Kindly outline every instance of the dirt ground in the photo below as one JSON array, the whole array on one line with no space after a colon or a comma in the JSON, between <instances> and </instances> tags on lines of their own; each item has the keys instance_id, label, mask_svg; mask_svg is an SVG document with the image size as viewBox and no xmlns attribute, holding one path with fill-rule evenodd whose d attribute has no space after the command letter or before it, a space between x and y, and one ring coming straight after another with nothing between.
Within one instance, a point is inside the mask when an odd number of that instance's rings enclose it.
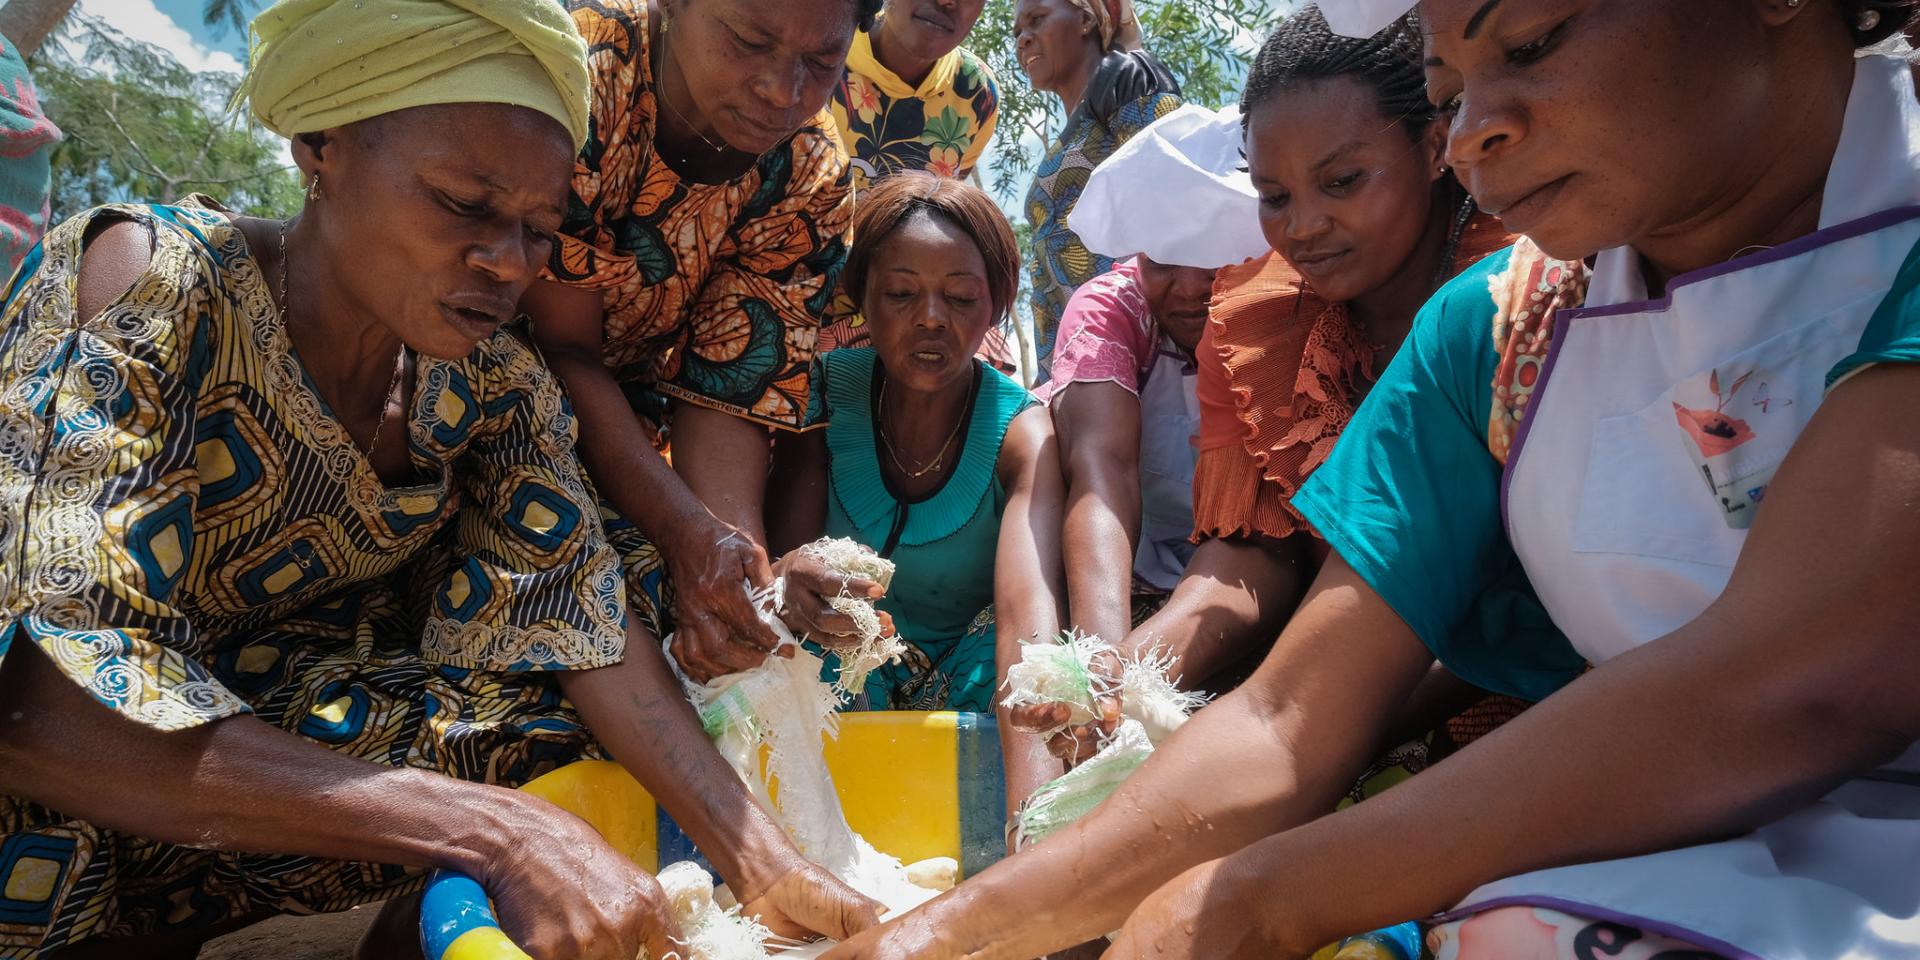
<instances>
[{"instance_id":1,"label":"dirt ground","mask_svg":"<svg viewBox=\"0 0 1920 960\"><path fill-rule=\"evenodd\" d=\"M199 960L347 960L362 932L378 913L378 904L342 913L307 917L284 916L263 922L210 943L201 951Z\"/></svg>"}]
</instances>

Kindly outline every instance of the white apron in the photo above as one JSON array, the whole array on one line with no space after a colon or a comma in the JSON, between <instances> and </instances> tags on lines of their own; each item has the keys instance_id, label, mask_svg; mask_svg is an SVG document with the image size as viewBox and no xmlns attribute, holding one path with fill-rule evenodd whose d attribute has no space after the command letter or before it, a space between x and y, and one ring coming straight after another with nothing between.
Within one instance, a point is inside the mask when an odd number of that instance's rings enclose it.
<instances>
[{"instance_id":1,"label":"white apron","mask_svg":"<svg viewBox=\"0 0 1920 960\"><path fill-rule=\"evenodd\" d=\"M1140 392L1140 488L1142 500L1141 534L1133 568L1136 581L1159 592L1172 591L1196 549L1189 539L1193 529L1192 484L1197 455L1191 440L1198 427L1197 375L1191 362L1174 349L1163 335L1158 340L1154 365L1150 369Z\"/></svg>"},{"instance_id":2,"label":"white apron","mask_svg":"<svg viewBox=\"0 0 1920 960\"><path fill-rule=\"evenodd\" d=\"M1534 406L1510 456L1504 508L1512 543L1548 611L1580 652L1597 663L1662 636L1698 617L1724 588L1774 472L1822 402L1827 372L1856 349L1867 322L1920 237L1920 109L1906 65L1872 57L1860 62L1817 233L1783 246L1675 279L1663 301L1646 301L1631 250L1601 253L1586 309L1562 313ZM1486 885L1463 901L1460 913L1515 903L1543 906L1674 936L1730 957L1781 960L1920 958L1920 787L1912 750L1893 769L1850 784L1805 810L1738 839L1635 858L1535 872Z\"/></svg>"}]
</instances>

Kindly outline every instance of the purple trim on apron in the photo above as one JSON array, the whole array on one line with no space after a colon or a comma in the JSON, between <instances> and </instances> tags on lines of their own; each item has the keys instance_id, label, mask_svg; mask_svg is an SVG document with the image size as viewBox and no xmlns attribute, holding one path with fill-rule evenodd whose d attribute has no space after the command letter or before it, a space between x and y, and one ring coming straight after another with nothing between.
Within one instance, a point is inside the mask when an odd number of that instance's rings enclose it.
<instances>
[{"instance_id":1,"label":"purple trim on apron","mask_svg":"<svg viewBox=\"0 0 1920 960\"><path fill-rule=\"evenodd\" d=\"M1566 338L1565 332L1574 310L1563 309L1555 312L1548 354L1533 389L1533 394L1525 415L1521 421L1501 471L1500 486L1500 508L1503 528L1509 543L1513 543L1513 533L1508 506L1512 477L1535 418L1532 414L1539 406L1545 395L1545 389Z\"/></svg>"},{"instance_id":2,"label":"purple trim on apron","mask_svg":"<svg viewBox=\"0 0 1920 960\"><path fill-rule=\"evenodd\" d=\"M1811 233L1784 244L1721 264L1685 273L1672 279L1664 297L1601 307L1561 310L1555 314L1553 340L1525 418L1520 423L1501 475L1500 501L1503 527L1510 543L1513 539L1509 502L1512 480L1537 411L1544 400L1548 381L1573 321L1661 311L1670 307L1673 294L1678 288L1748 269L1795 257L1819 248L1920 218L1920 206L1904 206L1883 211Z\"/></svg>"},{"instance_id":3,"label":"purple trim on apron","mask_svg":"<svg viewBox=\"0 0 1920 960\"><path fill-rule=\"evenodd\" d=\"M1478 913L1509 907L1528 907L1549 909L1580 918L1630 927L1649 933L1685 942L1720 955L1728 960L1767 960L1762 957L1713 937L1663 921L1651 920L1583 903L1554 897L1521 895L1494 899L1449 911L1432 918L1428 923L1437 925L1458 921Z\"/></svg>"}]
</instances>

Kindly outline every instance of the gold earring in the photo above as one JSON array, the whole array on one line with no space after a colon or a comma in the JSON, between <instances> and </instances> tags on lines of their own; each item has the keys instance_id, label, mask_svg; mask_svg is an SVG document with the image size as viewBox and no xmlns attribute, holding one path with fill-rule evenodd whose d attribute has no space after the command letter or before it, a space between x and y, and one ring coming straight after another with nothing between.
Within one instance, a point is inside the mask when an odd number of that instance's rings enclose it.
<instances>
[{"instance_id":1,"label":"gold earring","mask_svg":"<svg viewBox=\"0 0 1920 960\"><path fill-rule=\"evenodd\" d=\"M309 184L306 194L308 201L313 202L317 202L321 197L320 174L316 172Z\"/></svg>"}]
</instances>

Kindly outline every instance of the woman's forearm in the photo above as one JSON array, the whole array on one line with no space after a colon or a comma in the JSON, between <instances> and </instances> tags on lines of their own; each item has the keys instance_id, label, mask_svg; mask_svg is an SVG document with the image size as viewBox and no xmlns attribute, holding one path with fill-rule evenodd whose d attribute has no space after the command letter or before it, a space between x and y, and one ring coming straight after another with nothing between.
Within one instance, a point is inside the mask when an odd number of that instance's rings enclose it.
<instances>
[{"instance_id":1,"label":"woman's forearm","mask_svg":"<svg viewBox=\"0 0 1920 960\"><path fill-rule=\"evenodd\" d=\"M1384 603L1343 566L1323 581L1260 671L1244 687L1193 716L1097 811L1036 847L990 869L928 907L919 924L939 935L958 955L1015 960L1070 946L1117 928L1140 900L1181 871L1329 810L1370 756L1397 703L1423 674L1431 657Z\"/></svg>"},{"instance_id":2,"label":"woman's forearm","mask_svg":"<svg viewBox=\"0 0 1920 960\"><path fill-rule=\"evenodd\" d=\"M169 843L237 852L288 854L425 867L451 867L481 877L490 861L512 849L515 836L538 801L513 791L461 781L426 771L378 765L327 750L245 715L168 733L146 727L111 712L56 669L29 639L18 637L0 662L0 790L100 826Z\"/></svg>"},{"instance_id":3,"label":"woman's forearm","mask_svg":"<svg viewBox=\"0 0 1920 960\"><path fill-rule=\"evenodd\" d=\"M766 543L764 512L772 438L768 428L732 414L687 403L676 403L673 416L674 470L702 504L722 521L746 533L757 543Z\"/></svg>"},{"instance_id":4,"label":"woman's forearm","mask_svg":"<svg viewBox=\"0 0 1920 960\"><path fill-rule=\"evenodd\" d=\"M1297 947L1447 909L1482 883L1540 868L1645 854L1749 830L1810 802L1851 776L1899 755L1906 735L1876 728L1832 701L1809 699L1779 676L1794 669L1779 661L1645 646L1609 662L1467 749L1381 796L1254 846L1225 861L1218 919L1236 914L1235 903L1250 907L1239 919L1258 918L1278 942Z\"/></svg>"},{"instance_id":5,"label":"woman's forearm","mask_svg":"<svg viewBox=\"0 0 1920 960\"><path fill-rule=\"evenodd\" d=\"M672 675L659 644L636 626L630 626L626 658L617 666L561 674L562 688L603 747L663 806L738 893L749 897L759 892L753 881L792 851L780 829L753 799L740 779L708 739L678 680Z\"/></svg>"},{"instance_id":6,"label":"woman's forearm","mask_svg":"<svg viewBox=\"0 0 1920 960\"><path fill-rule=\"evenodd\" d=\"M1171 673L1181 678L1183 688L1202 688L1211 677L1257 653L1276 636L1294 610L1310 578L1303 548L1290 540L1261 543L1246 540L1212 538L1201 543L1174 592L1162 609L1131 632L1121 648L1123 654L1133 655L1158 646L1175 658Z\"/></svg>"},{"instance_id":7,"label":"woman's forearm","mask_svg":"<svg viewBox=\"0 0 1920 960\"><path fill-rule=\"evenodd\" d=\"M1089 464L1090 457L1083 456L1068 460L1066 508L1061 538L1065 564L1071 623L1079 629L1113 642L1126 635L1131 626L1132 563L1140 524L1140 490L1137 468L1130 464Z\"/></svg>"},{"instance_id":8,"label":"woman's forearm","mask_svg":"<svg viewBox=\"0 0 1920 960\"><path fill-rule=\"evenodd\" d=\"M601 362L596 351L592 355L549 347L546 351L547 362L564 385L578 417L579 441L576 448L598 491L619 512L651 539L668 542L682 525L706 510L700 501L655 448L653 435L633 410L618 382Z\"/></svg>"},{"instance_id":9,"label":"woman's forearm","mask_svg":"<svg viewBox=\"0 0 1920 960\"><path fill-rule=\"evenodd\" d=\"M1066 492L1060 544L1065 562L1070 624L1115 644L1130 630L1133 559L1142 521L1139 469L1140 423L1137 397L1112 383L1075 383L1057 397L1051 410L1059 445Z\"/></svg>"}]
</instances>

